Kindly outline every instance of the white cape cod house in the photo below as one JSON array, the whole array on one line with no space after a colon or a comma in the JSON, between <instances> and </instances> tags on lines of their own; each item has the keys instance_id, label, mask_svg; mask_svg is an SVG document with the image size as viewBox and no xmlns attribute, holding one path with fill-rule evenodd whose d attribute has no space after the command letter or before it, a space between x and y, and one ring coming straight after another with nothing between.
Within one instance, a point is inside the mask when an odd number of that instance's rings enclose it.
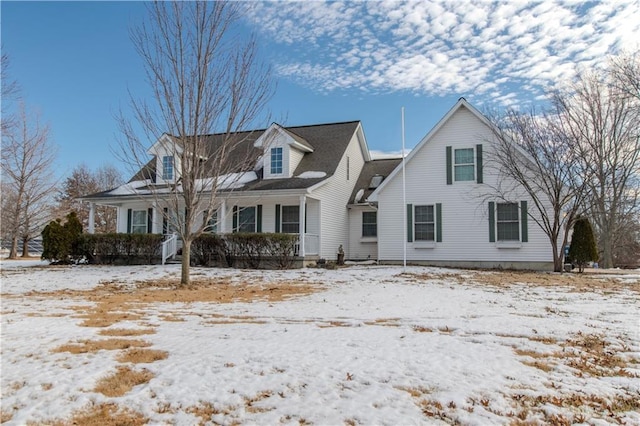
<instances>
[{"instance_id":1,"label":"white cape cod house","mask_svg":"<svg viewBox=\"0 0 640 426\"><path fill-rule=\"evenodd\" d=\"M407 262L414 264L469 267L550 269L552 265L551 249L546 236L534 221L530 201L522 192L512 200L491 196L490 190L497 185L500 173L486 162L492 151L492 135L487 119L462 97L405 159L406 202L403 202L402 163L400 159L372 160L360 121L289 127L273 124L267 129L250 132L242 138L244 146L240 151L252 161L242 170L235 170L232 188L222 186L211 232L279 232L299 234L299 258L306 264L321 258L333 260L341 246L347 259L360 260L374 259L382 263L402 263L406 252ZM151 191L176 181L179 166L163 147L162 138L148 150L152 160L126 184L112 190L83 197L92 206L96 204L114 206L118 213L118 233L170 233L168 227ZM217 135L211 135L211 143L215 143Z\"/></svg>"},{"instance_id":2,"label":"white cape cod house","mask_svg":"<svg viewBox=\"0 0 640 426\"><path fill-rule=\"evenodd\" d=\"M334 259L340 246L347 247L349 228L347 205L363 165L371 159L360 121L347 122L285 128L275 123L267 129L254 131L244 136L236 147L237 163L249 166L221 179L228 179L231 185L222 183L218 207L209 231L218 233L245 232L278 232L299 234L298 256L307 261L323 258ZM171 185L179 179L178 155L172 158L161 139L148 150L153 159L127 183L115 189L83 197L88 203L113 206L117 208L117 233L169 233L165 212L159 211L156 202L159 193L165 190L169 198ZM211 143L215 145L218 135L210 135ZM93 231L90 217L89 232Z\"/></svg>"}]
</instances>

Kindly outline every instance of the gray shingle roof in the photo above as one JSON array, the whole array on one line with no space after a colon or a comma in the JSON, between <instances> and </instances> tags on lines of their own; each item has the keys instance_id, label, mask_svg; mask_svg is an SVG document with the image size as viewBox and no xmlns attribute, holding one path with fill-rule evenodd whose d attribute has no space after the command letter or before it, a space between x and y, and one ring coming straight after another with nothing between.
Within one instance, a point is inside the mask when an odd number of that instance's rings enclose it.
<instances>
[{"instance_id":1,"label":"gray shingle roof","mask_svg":"<svg viewBox=\"0 0 640 426\"><path fill-rule=\"evenodd\" d=\"M262 173L258 173L258 180L248 183L243 187L234 191L306 189L328 178L333 175L349 144L359 124L359 120L347 122L288 127L284 128L298 142L304 145L312 147L314 151L310 153L306 153L294 172L292 178L274 179L262 179ZM230 135L236 139L233 150L228 153L228 162L231 167L225 169L225 173L233 173L253 170L258 160L263 153L261 149L254 147L254 142L264 133L265 129L243 132ZM206 135L207 156L206 164L210 170L214 170L216 151L220 149L225 140L226 135L222 134ZM133 176L129 182L151 178L155 183L155 161L152 159ZM85 196L83 199L117 197L107 191ZM324 172L325 177L303 178L296 177L306 172Z\"/></svg>"},{"instance_id":2,"label":"gray shingle roof","mask_svg":"<svg viewBox=\"0 0 640 426\"><path fill-rule=\"evenodd\" d=\"M370 188L370 184L371 180L375 175L379 175L385 178L402 162L401 158L396 158L392 159L387 159L373 160L366 163L365 164L355 186L349 202L351 204L356 204L355 199L356 195L360 189L364 189L364 193L358 203L364 203L369 196L374 190L376 188Z\"/></svg>"}]
</instances>

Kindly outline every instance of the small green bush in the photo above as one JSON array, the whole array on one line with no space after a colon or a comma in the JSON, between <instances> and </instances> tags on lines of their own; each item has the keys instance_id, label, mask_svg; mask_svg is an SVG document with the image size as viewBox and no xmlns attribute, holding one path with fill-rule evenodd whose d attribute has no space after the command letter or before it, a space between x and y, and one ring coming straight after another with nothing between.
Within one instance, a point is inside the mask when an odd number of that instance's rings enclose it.
<instances>
[{"instance_id":1,"label":"small green bush","mask_svg":"<svg viewBox=\"0 0 640 426\"><path fill-rule=\"evenodd\" d=\"M584 268L589 261L598 261L598 256L597 249L593 232L590 222L586 217L581 217L577 219L573 229L572 241L569 250L569 257L572 263L574 263L578 265L580 273L584 271Z\"/></svg>"},{"instance_id":2,"label":"small green bush","mask_svg":"<svg viewBox=\"0 0 640 426\"><path fill-rule=\"evenodd\" d=\"M43 251L41 258L47 260L52 263L67 264L77 262L83 258L83 253L80 244L80 239L82 235L82 226L75 212L71 212L66 216L66 220L63 225L61 219L57 219L49 223L42 232L43 246Z\"/></svg>"}]
</instances>

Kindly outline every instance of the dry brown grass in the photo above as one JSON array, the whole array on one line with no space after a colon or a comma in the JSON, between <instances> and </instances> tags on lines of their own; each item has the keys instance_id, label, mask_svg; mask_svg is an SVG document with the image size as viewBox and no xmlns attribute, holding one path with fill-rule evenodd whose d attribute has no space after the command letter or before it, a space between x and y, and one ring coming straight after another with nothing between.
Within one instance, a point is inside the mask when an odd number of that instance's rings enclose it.
<instances>
[{"instance_id":1,"label":"dry brown grass","mask_svg":"<svg viewBox=\"0 0 640 426\"><path fill-rule=\"evenodd\" d=\"M230 410L224 411L215 408L212 403L205 401L201 401L199 405L190 406L185 409L186 412L192 414L200 419L199 425L203 425L210 424L212 416L220 414L230 414Z\"/></svg>"},{"instance_id":2,"label":"dry brown grass","mask_svg":"<svg viewBox=\"0 0 640 426\"><path fill-rule=\"evenodd\" d=\"M151 372L145 369L141 370L134 370L127 366L118 366L116 372L99 380L94 389L94 391L109 397L117 397L122 396L128 392L134 387L141 384L149 382L154 376Z\"/></svg>"},{"instance_id":3,"label":"dry brown grass","mask_svg":"<svg viewBox=\"0 0 640 426\"><path fill-rule=\"evenodd\" d=\"M104 336L127 337L154 334L156 333L156 330L152 328L134 329L130 329L117 328L113 329L104 329L99 331L98 334Z\"/></svg>"},{"instance_id":4,"label":"dry brown grass","mask_svg":"<svg viewBox=\"0 0 640 426\"><path fill-rule=\"evenodd\" d=\"M559 362L572 368L576 376L581 377L585 375L593 377L639 377L630 370L637 369L640 361L634 358L624 357L619 353L626 350L624 343L613 344L601 335L577 333L574 337L570 338L563 342L543 340L543 343L550 344L554 343L560 346L559 350L542 353L532 350L515 348L514 351L517 355L535 359L534 361L528 360L521 361L526 365L540 369L546 372L551 371Z\"/></svg>"},{"instance_id":5,"label":"dry brown grass","mask_svg":"<svg viewBox=\"0 0 640 426\"><path fill-rule=\"evenodd\" d=\"M415 282L428 281L454 281L460 284L475 284L499 287L509 287L515 284L525 284L546 287L568 287L575 291L589 291L618 290L625 289L640 293L640 287L622 283L619 277L596 274L555 273L524 271L466 271L462 273L445 273L439 274L435 273L421 274L404 273L399 275Z\"/></svg>"},{"instance_id":6,"label":"dry brown grass","mask_svg":"<svg viewBox=\"0 0 640 426\"><path fill-rule=\"evenodd\" d=\"M13 417L13 412L7 412L0 409L0 423L4 423L10 421Z\"/></svg>"},{"instance_id":7,"label":"dry brown grass","mask_svg":"<svg viewBox=\"0 0 640 426\"><path fill-rule=\"evenodd\" d=\"M69 352L73 354L76 354L92 352L96 352L100 350L117 350L128 349L134 347L147 347L152 345L145 341L140 340L118 339L106 339L104 340L81 340L77 343L68 343L52 350L52 352Z\"/></svg>"},{"instance_id":8,"label":"dry brown grass","mask_svg":"<svg viewBox=\"0 0 640 426\"><path fill-rule=\"evenodd\" d=\"M127 408L122 408L114 403L103 403L97 405L93 404L85 408L74 413L70 419L66 420L57 420L48 424L55 426L82 425L83 426L140 426L148 424L148 419L140 413Z\"/></svg>"},{"instance_id":9,"label":"dry brown grass","mask_svg":"<svg viewBox=\"0 0 640 426\"><path fill-rule=\"evenodd\" d=\"M545 424L562 425L569 425L579 423L586 423L586 417L601 418L623 424L621 414L627 412L637 412L640 408L640 395L636 391L636 395L617 395L605 397L591 394L575 393L564 395L545 395L533 396L518 394L512 396L513 401L519 411L516 419L511 422L511 426L521 426L536 425L540 422L535 418L543 418ZM551 405L562 407L566 414L554 414L545 407ZM584 414L586 410L591 410L590 414Z\"/></svg>"},{"instance_id":10,"label":"dry brown grass","mask_svg":"<svg viewBox=\"0 0 640 426\"><path fill-rule=\"evenodd\" d=\"M123 363L127 362L132 363L151 363L157 361L166 359L168 356L168 352L166 351L150 349L144 349L132 348L118 355L116 358L117 361Z\"/></svg>"},{"instance_id":11,"label":"dry brown grass","mask_svg":"<svg viewBox=\"0 0 640 426\"><path fill-rule=\"evenodd\" d=\"M64 290L49 292L29 292L24 296L35 298L63 298L94 302L90 305L77 305L70 308L78 313L77 318L84 319L80 326L105 328L122 321L138 321L145 318L145 309L150 305L161 303L191 303L198 302L221 303L249 302L256 301L278 302L310 294L321 290L322 286L301 281L285 281L272 283L254 282L234 282L229 278L208 278L194 277L190 286L180 286L177 278L138 282L131 286L110 282L104 282L96 288L84 291L74 290ZM166 321L183 321L182 318L171 313L161 318Z\"/></svg>"}]
</instances>

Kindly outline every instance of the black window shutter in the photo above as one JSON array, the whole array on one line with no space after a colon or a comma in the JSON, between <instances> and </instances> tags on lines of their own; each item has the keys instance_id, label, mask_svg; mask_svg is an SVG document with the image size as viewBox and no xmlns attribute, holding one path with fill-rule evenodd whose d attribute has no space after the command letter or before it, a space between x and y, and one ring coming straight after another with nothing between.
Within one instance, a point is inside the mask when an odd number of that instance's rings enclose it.
<instances>
[{"instance_id":1,"label":"black window shutter","mask_svg":"<svg viewBox=\"0 0 640 426\"><path fill-rule=\"evenodd\" d=\"M167 234L168 232L168 217L167 219L168 213L168 208L163 208L163 234Z\"/></svg>"},{"instance_id":2,"label":"black window shutter","mask_svg":"<svg viewBox=\"0 0 640 426\"><path fill-rule=\"evenodd\" d=\"M436 242L442 242L442 203L438 203L435 205L436 209Z\"/></svg>"},{"instance_id":3,"label":"black window shutter","mask_svg":"<svg viewBox=\"0 0 640 426\"><path fill-rule=\"evenodd\" d=\"M131 233L132 229L131 230L132 224L132 209L128 209L127 214L127 233Z\"/></svg>"},{"instance_id":4,"label":"black window shutter","mask_svg":"<svg viewBox=\"0 0 640 426\"><path fill-rule=\"evenodd\" d=\"M528 202L523 200L522 202L521 200L521 241L524 242L528 242L528 224L527 222L528 218L527 207L528 209L527 203Z\"/></svg>"},{"instance_id":5,"label":"black window shutter","mask_svg":"<svg viewBox=\"0 0 640 426\"><path fill-rule=\"evenodd\" d=\"M153 208L148 208L147 223L147 233L151 234L152 233L153 219Z\"/></svg>"},{"instance_id":6,"label":"black window shutter","mask_svg":"<svg viewBox=\"0 0 640 426\"><path fill-rule=\"evenodd\" d=\"M452 168L452 147L447 145L446 150L446 175L447 185L451 185L453 181Z\"/></svg>"},{"instance_id":7,"label":"black window shutter","mask_svg":"<svg viewBox=\"0 0 640 426\"><path fill-rule=\"evenodd\" d=\"M412 242L413 240L413 205L411 204L407 204L406 209L407 207L406 215L407 213L407 242Z\"/></svg>"},{"instance_id":8,"label":"black window shutter","mask_svg":"<svg viewBox=\"0 0 640 426\"><path fill-rule=\"evenodd\" d=\"M275 207L275 231L276 233L280 233L280 222L281 206L278 204L276 204Z\"/></svg>"},{"instance_id":9,"label":"black window shutter","mask_svg":"<svg viewBox=\"0 0 640 426\"><path fill-rule=\"evenodd\" d=\"M238 232L238 206L233 206L233 217L232 232Z\"/></svg>"},{"instance_id":10,"label":"black window shutter","mask_svg":"<svg viewBox=\"0 0 640 426\"><path fill-rule=\"evenodd\" d=\"M477 183L483 183L483 148L482 144L478 144L477 146L476 144L476 158L477 178Z\"/></svg>"},{"instance_id":11,"label":"black window shutter","mask_svg":"<svg viewBox=\"0 0 640 426\"><path fill-rule=\"evenodd\" d=\"M490 202L488 203L489 223L489 241L491 242L495 242L496 238L495 237L495 204L494 202Z\"/></svg>"},{"instance_id":12,"label":"black window shutter","mask_svg":"<svg viewBox=\"0 0 640 426\"><path fill-rule=\"evenodd\" d=\"M256 213L257 217L256 232L261 233L262 231L262 205L257 205Z\"/></svg>"}]
</instances>

